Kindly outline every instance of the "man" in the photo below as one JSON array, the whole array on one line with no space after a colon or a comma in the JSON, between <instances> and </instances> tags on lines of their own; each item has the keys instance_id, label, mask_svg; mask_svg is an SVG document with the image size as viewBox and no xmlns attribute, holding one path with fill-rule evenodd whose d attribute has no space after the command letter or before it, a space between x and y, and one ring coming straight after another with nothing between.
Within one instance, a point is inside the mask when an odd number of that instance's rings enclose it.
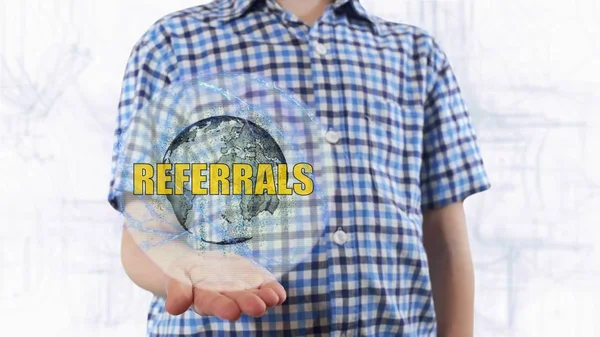
<instances>
[{"instance_id":1,"label":"man","mask_svg":"<svg viewBox=\"0 0 600 337\"><path fill-rule=\"evenodd\" d=\"M142 252L137 245L146 235L126 226L123 232L122 257L125 270L135 283L155 294L148 318L148 336L437 336L473 336L474 279L462 202L466 197L490 188L469 118L446 55L432 37L416 27L388 22L367 13L357 0L219 0L172 14L156 22L134 47L125 75L116 136L120 143L136 111L147 105L155 91L203 72L243 72L270 79L310 107L328 131L322 142L340 156L334 174L337 188L328 197L331 203L331 223L314 254L276 282L266 271L236 256L199 256L183 242L173 242L151 252ZM109 198L114 207L142 217L147 210L135 197L115 191L114 184ZM116 168L121 147L117 145L113 159Z\"/></svg>"}]
</instances>

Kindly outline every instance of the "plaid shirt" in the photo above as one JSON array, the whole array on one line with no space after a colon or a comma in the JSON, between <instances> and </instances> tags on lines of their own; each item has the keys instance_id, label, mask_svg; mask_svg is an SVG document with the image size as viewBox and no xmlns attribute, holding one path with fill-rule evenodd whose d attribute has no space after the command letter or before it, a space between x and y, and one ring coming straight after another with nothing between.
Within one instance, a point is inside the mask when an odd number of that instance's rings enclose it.
<instances>
[{"instance_id":1,"label":"plaid shirt","mask_svg":"<svg viewBox=\"0 0 600 337\"><path fill-rule=\"evenodd\" d=\"M309 259L284 275L281 282L288 292L288 300L258 319L244 315L238 322L223 321L215 317L202 317L190 310L179 316L171 316L165 311L163 299L153 298L148 318L148 335L156 336L435 336L436 326L426 254L422 242L422 211L456 202L490 187L467 111L446 56L432 37L416 27L388 22L367 13L357 0L339 0L327 8L325 14L310 28L272 1L218 0L211 3L173 13L156 22L135 46L127 66L120 103L116 138L118 143L129 126L133 114L143 108L159 89L202 72L241 72L269 78L311 108L319 120L334 136L322 137L334 155L344 152L349 156L337 156L333 177L337 186L330 194L330 226ZM118 195L112 179L109 201L117 209ZM113 159L113 175L116 169L121 147L117 143Z\"/></svg>"}]
</instances>

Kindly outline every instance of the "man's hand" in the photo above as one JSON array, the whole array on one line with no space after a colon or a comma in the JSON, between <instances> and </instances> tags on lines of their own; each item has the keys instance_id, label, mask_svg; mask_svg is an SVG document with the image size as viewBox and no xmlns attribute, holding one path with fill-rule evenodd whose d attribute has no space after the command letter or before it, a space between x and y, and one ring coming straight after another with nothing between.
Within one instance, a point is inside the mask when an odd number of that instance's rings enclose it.
<instances>
[{"instance_id":1,"label":"man's hand","mask_svg":"<svg viewBox=\"0 0 600 337\"><path fill-rule=\"evenodd\" d=\"M232 321L237 320L243 312L256 318L263 315L268 308L282 304L286 298L286 293L284 289L273 277L269 272L246 259L236 255L217 252L193 252L181 257L167 273L169 277L166 286L166 309L170 314L177 315L183 313L191 306L199 315L211 315Z\"/></svg>"},{"instance_id":2,"label":"man's hand","mask_svg":"<svg viewBox=\"0 0 600 337\"><path fill-rule=\"evenodd\" d=\"M165 240L157 234L152 233L149 229L164 231L173 230L168 224L178 220L173 214L166 214L160 219L153 219L148 208L150 203L140 201L139 197L129 196L126 200L125 209L127 216L123 233L121 257L126 273L136 284L160 297L166 297L166 311L176 316L191 308L201 315L210 315L229 320L237 320L243 313L256 317L263 315L268 308L282 304L286 298L286 291L267 270L238 255L216 251L197 251L188 246L182 238L145 250L140 249L140 242L155 242ZM143 230L130 225L134 219L144 219Z\"/></svg>"}]
</instances>

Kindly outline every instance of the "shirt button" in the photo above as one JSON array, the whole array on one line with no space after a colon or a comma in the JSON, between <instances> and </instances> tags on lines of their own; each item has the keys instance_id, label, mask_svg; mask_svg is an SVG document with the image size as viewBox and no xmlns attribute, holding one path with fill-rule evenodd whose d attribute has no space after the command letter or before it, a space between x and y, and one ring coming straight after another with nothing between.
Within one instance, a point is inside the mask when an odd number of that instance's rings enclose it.
<instances>
[{"instance_id":1,"label":"shirt button","mask_svg":"<svg viewBox=\"0 0 600 337\"><path fill-rule=\"evenodd\" d=\"M338 143L341 137L340 132L338 131L332 130L330 130L326 132L325 137L326 141L332 144L334 144Z\"/></svg>"},{"instance_id":2,"label":"shirt button","mask_svg":"<svg viewBox=\"0 0 600 337\"><path fill-rule=\"evenodd\" d=\"M347 242L348 238L346 233L341 229L338 229L333 235L333 239L335 243L339 245L343 245Z\"/></svg>"},{"instance_id":3,"label":"shirt button","mask_svg":"<svg viewBox=\"0 0 600 337\"><path fill-rule=\"evenodd\" d=\"M323 56L327 54L327 50L326 46L318 42L316 42L314 46L315 46L315 50L318 54Z\"/></svg>"}]
</instances>

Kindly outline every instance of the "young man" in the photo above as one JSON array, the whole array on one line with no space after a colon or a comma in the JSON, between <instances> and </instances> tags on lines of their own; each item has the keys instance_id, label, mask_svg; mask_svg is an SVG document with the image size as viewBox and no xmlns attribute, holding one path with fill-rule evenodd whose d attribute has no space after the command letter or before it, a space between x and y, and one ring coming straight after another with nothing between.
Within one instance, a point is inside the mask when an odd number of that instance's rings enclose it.
<instances>
[{"instance_id":1,"label":"young man","mask_svg":"<svg viewBox=\"0 0 600 337\"><path fill-rule=\"evenodd\" d=\"M148 336L473 336L474 279L462 202L465 198L490 187L460 91L445 54L431 36L416 27L384 21L367 13L357 0L219 0L172 14L157 21L135 46L126 71L116 133L118 142L127 130L132 115L148 103L154 93L178 81L202 72L242 72L270 79L310 107L329 131L322 141L336 153L349 153L348 159L339 161L334 174L338 187L329 195L332 225L316 253L276 282L266 271L240 258L218 256L200 257L182 242L173 242L149 253L140 251L137 244L145 235L127 227L123 230L122 257L125 270L135 283L155 294L148 318ZM115 207L143 217L144 209L140 202L111 188L110 203ZM116 148L113 160L115 167L121 152Z\"/></svg>"}]
</instances>

